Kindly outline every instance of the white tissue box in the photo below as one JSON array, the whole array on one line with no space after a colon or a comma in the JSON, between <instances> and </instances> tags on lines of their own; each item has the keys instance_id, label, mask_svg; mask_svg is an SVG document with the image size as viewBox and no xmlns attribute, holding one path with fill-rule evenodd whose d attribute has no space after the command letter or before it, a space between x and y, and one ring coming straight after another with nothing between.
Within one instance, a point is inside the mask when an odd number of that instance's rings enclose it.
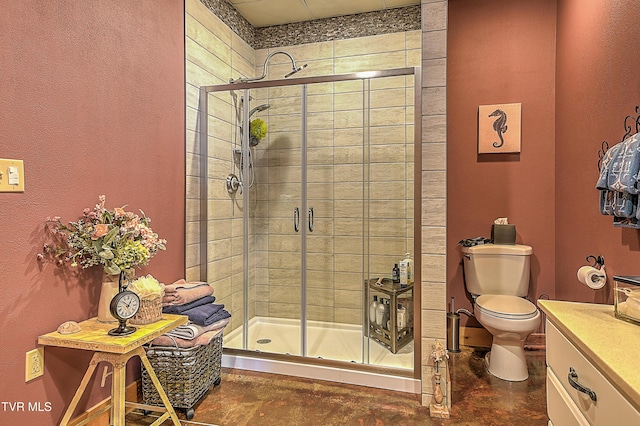
<instances>
[{"instance_id":1,"label":"white tissue box","mask_svg":"<svg viewBox=\"0 0 640 426\"><path fill-rule=\"evenodd\" d=\"M635 324L640 325L640 276L614 276L614 283L615 287L614 296L614 309L615 317Z\"/></svg>"}]
</instances>

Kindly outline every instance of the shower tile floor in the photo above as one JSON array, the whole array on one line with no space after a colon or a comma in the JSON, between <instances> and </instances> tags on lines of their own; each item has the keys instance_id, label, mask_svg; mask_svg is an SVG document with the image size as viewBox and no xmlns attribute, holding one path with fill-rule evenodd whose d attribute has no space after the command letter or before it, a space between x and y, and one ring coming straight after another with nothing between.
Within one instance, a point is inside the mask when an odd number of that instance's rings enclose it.
<instances>
[{"instance_id":1,"label":"shower tile floor","mask_svg":"<svg viewBox=\"0 0 640 426\"><path fill-rule=\"evenodd\" d=\"M350 362L363 363L363 345L369 345L369 365L406 369L413 370L413 342L406 345L395 354L390 351L375 341L362 336L362 326L354 325L308 321L308 341L307 352L309 357ZM253 318L249 325L248 350L272 353L300 355L300 332L299 321L295 320L266 318ZM225 333L224 346L230 348L242 348L242 330L240 328L229 333Z\"/></svg>"}]
</instances>

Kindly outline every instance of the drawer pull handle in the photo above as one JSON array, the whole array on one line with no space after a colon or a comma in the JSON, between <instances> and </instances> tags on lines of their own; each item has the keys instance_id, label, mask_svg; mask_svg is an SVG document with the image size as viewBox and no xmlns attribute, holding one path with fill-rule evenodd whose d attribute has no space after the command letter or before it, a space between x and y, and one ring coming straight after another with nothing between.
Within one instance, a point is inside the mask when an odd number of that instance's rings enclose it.
<instances>
[{"instance_id":1,"label":"drawer pull handle","mask_svg":"<svg viewBox=\"0 0 640 426\"><path fill-rule=\"evenodd\" d=\"M596 393L590 389L582 385L578 381L578 375L574 369L574 368L570 367L568 375L568 379L569 383L572 387L580 392L587 394L591 399L592 401L596 402L597 398Z\"/></svg>"}]
</instances>

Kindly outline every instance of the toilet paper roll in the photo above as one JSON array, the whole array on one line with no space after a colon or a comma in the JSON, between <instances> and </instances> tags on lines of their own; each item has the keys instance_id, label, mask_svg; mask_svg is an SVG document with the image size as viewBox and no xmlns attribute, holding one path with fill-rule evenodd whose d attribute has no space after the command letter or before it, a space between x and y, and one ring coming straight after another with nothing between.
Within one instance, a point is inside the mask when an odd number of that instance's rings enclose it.
<instances>
[{"instance_id":1,"label":"toilet paper roll","mask_svg":"<svg viewBox=\"0 0 640 426\"><path fill-rule=\"evenodd\" d=\"M577 277L580 282L584 284L593 289L600 289L605 285L606 281L606 273L603 266L602 269L597 269L591 266L583 266L578 269L577 273Z\"/></svg>"}]
</instances>

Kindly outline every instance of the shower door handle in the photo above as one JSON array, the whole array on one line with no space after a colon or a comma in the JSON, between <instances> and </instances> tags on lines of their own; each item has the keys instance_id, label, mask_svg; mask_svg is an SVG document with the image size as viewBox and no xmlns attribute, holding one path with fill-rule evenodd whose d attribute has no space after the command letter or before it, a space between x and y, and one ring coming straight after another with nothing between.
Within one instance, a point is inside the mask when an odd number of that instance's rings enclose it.
<instances>
[{"instance_id":1,"label":"shower door handle","mask_svg":"<svg viewBox=\"0 0 640 426\"><path fill-rule=\"evenodd\" d=\"M299 232L300 226L300 212L298 207L294 208L294 230L295 232Z\"/></svg>"},{"instance_id":2,"label":"shower door handle","mask_svg":"<svg viewBox=\"0 0 640 426\"><path fill-rule=\"evenodd\" d=\"M314 211L313 207L312 207L308 209L308 223L309 231L312 232L313 232L314 228Z\"/></svg>"}]
</instances>

